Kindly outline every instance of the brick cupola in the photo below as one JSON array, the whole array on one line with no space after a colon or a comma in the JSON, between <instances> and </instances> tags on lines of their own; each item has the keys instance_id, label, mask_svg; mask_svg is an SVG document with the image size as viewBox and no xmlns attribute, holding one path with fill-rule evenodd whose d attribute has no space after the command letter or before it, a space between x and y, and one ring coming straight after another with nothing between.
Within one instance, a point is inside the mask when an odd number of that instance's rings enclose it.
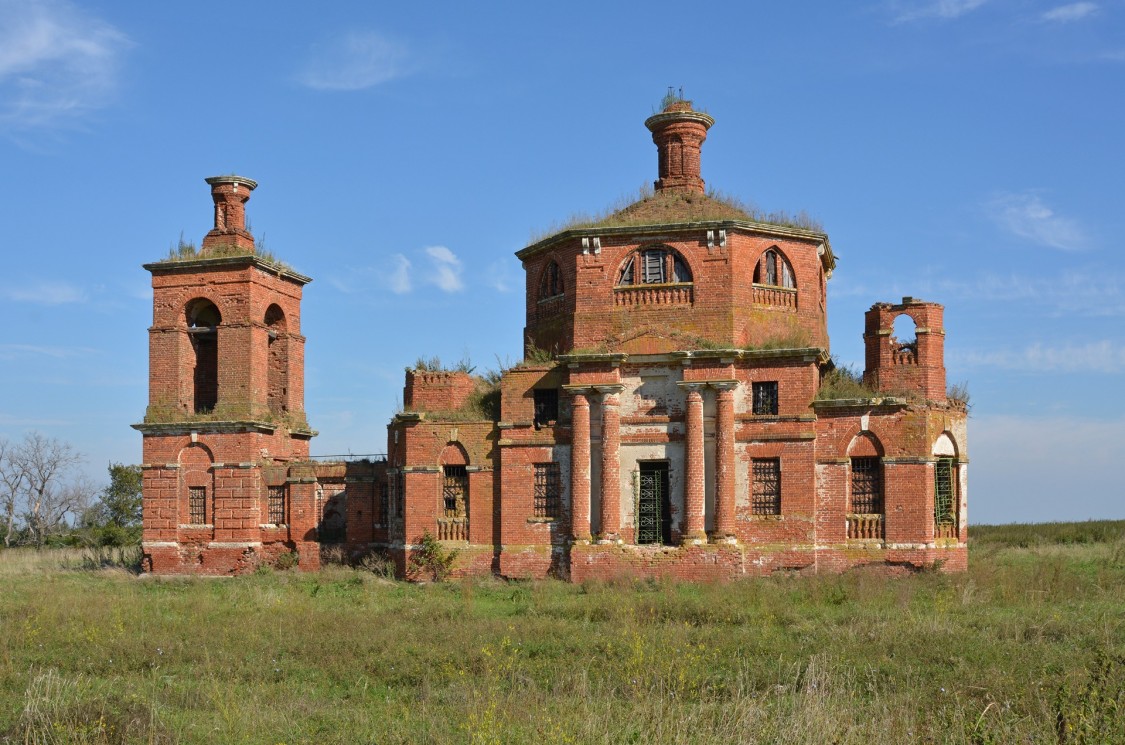
<instances>
[{"instance_id":1,"label":"brick cupola","mask_svg":"<svg viewBox=\"0 0 1125 745\"><path fill-rule=\"evenodd\" d=\"M245 204L250 197L250 193L258 186L256 181L236 175L228 175L205 178L206 182L210 185L214 204L214 226L203 239L202 248L204 252L220 246L240 248L252 253L254 247L254 238L246 226L245 213Z\"/></svg>"},{"instance_id":2,"label":"brick cupola","mask_svg":"<svg viewBox=\"0 0 1125 745\"><path fill-rule=\"evenodd\" d=\"M665 103L664 109L646 120L645 125L651 132L659 154L659 178L653 183L657 192L682 193L704 193L704 182L701 176L700 155L702 144L706 138L708 129L715 123L710 115L692 110L692 102L677 97Z\"/></svg>"}]
</instances>

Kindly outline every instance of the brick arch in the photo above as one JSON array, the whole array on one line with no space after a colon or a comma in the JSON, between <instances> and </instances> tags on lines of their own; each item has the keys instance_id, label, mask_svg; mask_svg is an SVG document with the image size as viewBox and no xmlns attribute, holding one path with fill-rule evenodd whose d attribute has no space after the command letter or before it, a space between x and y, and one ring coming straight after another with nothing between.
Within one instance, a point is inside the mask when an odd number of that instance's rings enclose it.
<instances>
[{"instance_id":1,"label":"brick arch","mask_svg":"<svg viewBox=\"0 0 1125 745\"><path fill-rule=\"evenodd\" d=\"M184 303L183 310L179 320L185 327L192 327L201 321L210 320L206 318L207 306L214 309L214 313L218 315L214 323L204 324L217 326L221 325L223 315L221 304L213 298L201 295L196 296Z\"/></svg>"},{"instance_id":2,"label":"brick arch","mask_svg":"<svg viewBox=\"0 0 1125 745\"><path fill-rule=\"evenodd\" d=\"M439 465L444 466L458 465L462 466L469 465L470 461L467 451L458 441L451 441L442 449L439 459Z\"/></svg>"},{"instance_id":3,"label":"brick arch","mask_svg":"<svg viewBox=\"0 0 1125 745\"><path fill-rule=\"evenodd\" d=\"M290 356L289 351L289 339L287 331L287 320L284 312L278 304L274 303L267 308L263 320L267 327L267 405L271 412L282 414L289 410L288 401Z\"/></svg>"},{"instance_id":4,"label":"brick arch","mask_svg":"<svg viewBox=\"0 0 1125 745\"><path fill-rule=\"evenodd\" d=\"M948 431L943 431L935 440L931 452L933 455L941 457L958 457L960 450L953 434Z\"/></svg>"},{"instance_id":5,"label":"brick arch","mask_svg":"<svg viewBox=\"0 0 1125 745\"><path fill-rule=\"evenodd\" d=\"M178 522L182 524L195 524L214 523L214 477L212 469L214 456L210 449L201 443L189 443L180 450L177 456L179 467L179 483L177 505ZM202 519L192 517L192 494L194 489L203 489Z\"/></svg>"},{"instance_id":6,"label":"brick arch","mask_svg":"<svg viewBox=\"0 0 1125 745\"><path fill-rule=\"evenodd\" d=\"M884 457L884 449L878 437L870 431L866 430L862 430L853 436L846 450L846 457Z\"/></svg>"}]
</instances>

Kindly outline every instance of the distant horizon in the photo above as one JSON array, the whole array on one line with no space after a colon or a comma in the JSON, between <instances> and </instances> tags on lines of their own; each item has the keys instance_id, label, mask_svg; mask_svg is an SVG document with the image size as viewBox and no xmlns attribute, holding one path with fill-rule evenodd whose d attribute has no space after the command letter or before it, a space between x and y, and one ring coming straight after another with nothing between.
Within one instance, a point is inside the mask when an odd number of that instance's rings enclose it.
<instances>
[{"instance_id":1,"label":"distant horizon","mask_svg":"<svg viewBox=\"0 0 1125 745\"><path fill-rule=\"evenodd\" d=\"M180 237L199 244L212 222L207 177L232 171L260 183L246 207L254 234L278 258L314 280L305 291L306 402L315 453L382 452L407 366L420 357L470 360L482 370L522 358L523 274L515 254L532 236L577 214L597 213L656 177L656 150L644 126L670 85L715 119L701 154L706 186L770 212L807 213L824 225L840 264L828 284L828 329L836 358L862 370L864 310L909 295L945 305L947 381L967 382L973 405L968 427L969 525L1125 519L1119 472L1125 457L1125 333L1125 261L1114 243L1125 230L1125 194L1115 178L1125 162L1125 100L1109 92L1125 89L1125 6L1108 2L885 0L863 7L699 7L657 3L636 9L579 2L562 7L444 8L440 13L343 1L325 9L247 1L214 14L202 8L132 12L106 0L0 0L0 141L9 174L0 188L8 212L0 233L8 263L0 288L6 330L0 345L0 436L17 441L32 429L67 442L86 455L85 473L103 484L107 462L139 463L142 437L129 427L145 415L152 294L143 264L160 260Z\"/></svg>"}]
</instances>

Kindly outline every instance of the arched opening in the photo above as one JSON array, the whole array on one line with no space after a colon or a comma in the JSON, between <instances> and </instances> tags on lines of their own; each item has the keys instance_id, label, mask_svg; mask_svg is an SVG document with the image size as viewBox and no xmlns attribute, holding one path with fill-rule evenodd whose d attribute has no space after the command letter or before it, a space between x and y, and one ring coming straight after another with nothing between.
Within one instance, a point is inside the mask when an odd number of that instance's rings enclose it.
<instances>
[{"instance_id":1,"label":"arched opening","mask_svg":"<svg viewBox=\"0 0 1125 745\"><path fill-rule=\"evenodd\" d=\"M960 465L958 461L956 444L948 433L942 433L935 442L932 452L936 458L934 488L934 534L936 538L957 538L959 534L960 492Z\"/></svg>"},{"instance_id":2,"label":"arched opening","mask_svg":"<svg viewBox=\"0 0 1125 745\"><path fill-rule=\"evenodd\" d=\"M686 260L676 251L668 247L659 246L641 249L630 254L624 261L619 270L616 284L620 286L673 283L692 283L692 273Z\"/></svg>"},{"instance_id":3,"label":"arched opening","mask_svg":"<svg viewBox=\"0 0 1125 745\"><path fill-rule=\"evenodd\" d=\"M909 356L915 358L917 354L916 322L908 313L903 313L894 318L892 333L892 342L896 353Z\"/></svg>"},{"instance_id":4,"label":"arched opening","mask_svg":"<svg viewBox=\"0 0 1125 745\"><path fill-rule=\"evenodd\" d=\"M187 304L185 311L187 328L194 355L192 376L193 380L193 398L192 411L197 414L210 413L216 407L218 395L218 338L217 329L221 322L221 315L217 307L210 300L198 299Z\"/></svg>"},{"instance_id":5,"label":"arched opening","mask_svg":"<svg viewBox=\"0 0 1125 745\"><path fill-rule=\"evenodd\" d=\"M795 276L787 258L775 247L769 249L763 254L755 268L753 283L790 289L796 289Z\"/></svg>"},{"instance_id":6,"label":"arched opening","mask_svg":"<svg viewBox=\"0 0 1125 745\"><path fill-rule=\"evenodd\" d=\"M278 305L273 304L267 309L264 320L267 327L268 343L267 401L269 409L272 413L282 414L288 411L289 344L284 313Z\"/></svg>"},{"instance_id":7,"label":"arched opening","mask_svg":"<svg viewBox=\"0 0 1125 745\"><path fill-rule=\"evenodd\" d=\"M442 469L442 488L440 509L438 523L438 539L443 540L468 540L470 509L470 494L468 468L468 454L459 442L450 442L443 450L440 457Z\"/></svg>"},{"instance_id":8,"label":"arched opening","mask_svg":"<svg viewBox=\"0 0 1125 745\"><path fill-rule=\"evenodd\" d=\"M540 281L538 300L544 300L560 296L564 294L564 286L559 265L552 259L543 272Z\"/></svg>"},{"instance_id":9,"label":"arched opening","mask_svg":"<svg viewBox=\"0 0 1125 745\"><path fill-rule=\"evenodd\" d=\"M854 437L848 448L849 486L847 513L847 537L851 540L882 540L885 535L885 510L884 477L882 459L883 449L877 438L871 432L861 432Z\"/></svg>"}]
</instances>

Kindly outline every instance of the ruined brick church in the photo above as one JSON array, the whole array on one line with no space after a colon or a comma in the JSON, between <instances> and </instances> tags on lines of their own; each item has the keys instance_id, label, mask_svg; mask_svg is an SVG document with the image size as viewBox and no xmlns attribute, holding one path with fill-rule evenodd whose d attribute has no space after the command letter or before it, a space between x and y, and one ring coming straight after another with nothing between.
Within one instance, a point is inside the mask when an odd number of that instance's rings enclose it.
<instances>
[{"instance_id":1,"label":"ruined brick church","mask_svg":"<svg viewBox=\"0 0 1125 745\"><path fill-rule=\"evenodd\" d=\"M215 223L200 247L145 266L153 281L149 401L143 424L143 562L151 573L231 574L284 560L315 571L326 543L342 544L348 554L384 553L409 577L412 557L426 534L457 550L455 574L581 579L660 575L707 581L783 571L836 572L858 566L966 568L966 406L946 394L942 305L911 298L873 305L864 317L865 371L843 395L828 350L825 294L836 263L827 235L817 229L763 219L705 191L699 156L713 118L676 98L645 121L659 154L654 193L597 222L561 230L516 252L526 274L525 359L492 385L465 372L423 368L406 370L404 409L389 422L385 458L334 462L309 458L310 429L303 406L304 350L299 303L309 278L255 251L244 210L256 182L235 175L210 178ZM894 322L904 316L914 325L913 338L896 338Z\"/></svg>"}]
</instances>

